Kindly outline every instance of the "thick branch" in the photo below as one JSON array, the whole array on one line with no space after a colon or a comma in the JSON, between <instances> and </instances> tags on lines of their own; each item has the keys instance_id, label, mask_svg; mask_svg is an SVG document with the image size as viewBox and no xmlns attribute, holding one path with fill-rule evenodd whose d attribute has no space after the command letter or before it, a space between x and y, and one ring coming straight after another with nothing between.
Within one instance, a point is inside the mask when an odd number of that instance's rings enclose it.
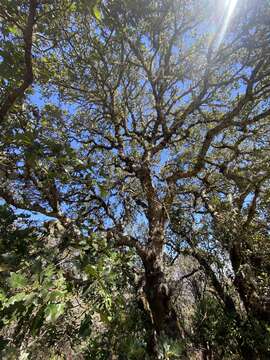
<instances>
[{"instance_id":1,"label":"thick branch","mask_svg":"<svg viewBox=\"0 0 270 360\"><path fill-rule=\"evenodd\" d=\"M19 87L15 88L10 91L2 102L0 108L0 125L2 124L5 118L9 111L16 101L22 98L24 94L28 87L32 84L34 79L32 65L32 44L33 30L35 22L36 11L37 7L37 0L30 0L29 7L29 12L26 26L23 32L24 46L24 53L25 69L22 83Z\"/></svg>"},{"instance_id":2,"label":"thick branch","mask_svg":"<svg viewBox=\"0 0 270 360\"><path fill-rule=\"evenodd\" d=\"M111 229L107 234L107 238L109 241L113 239L115 246L119 247L126 246L130 248L134 248L139 256L140 256L142 260L146 258L146 252L142 244L140 244L138 240L135 238L131 236L125 235L122 233L122 229Z\"/></svg>"}]
</instances>

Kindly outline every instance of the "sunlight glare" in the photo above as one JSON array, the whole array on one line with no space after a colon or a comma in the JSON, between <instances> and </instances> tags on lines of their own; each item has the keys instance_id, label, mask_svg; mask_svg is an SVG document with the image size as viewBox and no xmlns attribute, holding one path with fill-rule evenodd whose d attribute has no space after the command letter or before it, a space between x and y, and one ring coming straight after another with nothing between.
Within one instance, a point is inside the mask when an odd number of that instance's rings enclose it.
<instances>
[{"instance_id":1,"label":"sunlight glare","mask_svg":"<svg viewBox=\"0 0 270 360\"><path fill-rule=\"evenodd\" d=\"M217 51L220 46L226 33L227 29L234 11L238 0L226 0L224 6L224 15L222 25L219 33L217 38L216 49Z\"/></svg>"}]
</instances>

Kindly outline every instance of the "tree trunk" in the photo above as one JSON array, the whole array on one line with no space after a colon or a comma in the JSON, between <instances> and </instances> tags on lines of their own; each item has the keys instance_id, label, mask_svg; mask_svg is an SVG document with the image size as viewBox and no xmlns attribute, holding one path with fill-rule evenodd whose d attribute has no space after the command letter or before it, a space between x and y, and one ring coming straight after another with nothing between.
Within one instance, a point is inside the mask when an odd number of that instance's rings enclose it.
<instances>
[{"instance_id":1,"label":"tree trunk","mask_svg":"<svg viewBox=\"0 0 270 360\"><path fill-rule=\"evenodd\" d=\"M180 329L176 313L171 304L171 289L167 283L163 269L162 260L156 256L152 256L147 258L144 262L145 272L145 282L144 291L148 302L152 317L153 324L158 336L163 335L168 336L169 338L177 340L182 338Z\"/></svg>"}]
</instances>

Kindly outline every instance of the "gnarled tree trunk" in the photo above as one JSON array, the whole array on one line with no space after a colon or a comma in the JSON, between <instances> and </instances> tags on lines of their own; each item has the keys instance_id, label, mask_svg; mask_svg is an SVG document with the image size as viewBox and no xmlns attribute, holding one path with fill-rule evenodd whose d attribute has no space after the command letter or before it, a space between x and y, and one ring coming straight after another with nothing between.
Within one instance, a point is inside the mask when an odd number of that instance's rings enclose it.
<instances>
[{"instance_id":1,"label":"gnarled tree trunk","mask_svg":"<svg viewBox=\"0 0 270 360\"><path fill-rule=\"evenodd\" d=\"M171 290L167 282L163 269L162 259L158 257L152 255L144 261L145 271L145 282L144 291L146 295L148 301L152 316L153 324L158 335L162 334L171 338L176 339L181 339L181 333L176 313L171 304Z\"/></svg>"}]
</instances>

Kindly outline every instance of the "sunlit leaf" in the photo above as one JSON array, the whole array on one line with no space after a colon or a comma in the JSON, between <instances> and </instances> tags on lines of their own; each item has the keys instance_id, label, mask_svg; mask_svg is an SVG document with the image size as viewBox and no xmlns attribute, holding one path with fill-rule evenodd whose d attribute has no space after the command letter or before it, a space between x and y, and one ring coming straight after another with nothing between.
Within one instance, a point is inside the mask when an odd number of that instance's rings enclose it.
<instances>
[{"instance_id":1,"label":"sunlit leaf","mask_svg":"<svg viewBox=\"0 0 270 360\"><path fill-rule=\"evenodd\" d=\"M100 21L101 19L101 13L97 5L94 5L92 9L94 15L96 19Z\"/></svg>"},{"instance_id":2,"label":"sunlit leaf","mask_svg":"<svg viewBox=\"0 0 270 360\"><path fill-rule=\"evenodd\" d=\"M64 313L65 308L65 304L64 303L56 304L52 303L54 304L48 304L45 310L46 321L51 322L55 322L59 317L60 316Z\"/></svg>"}]
</instances>

